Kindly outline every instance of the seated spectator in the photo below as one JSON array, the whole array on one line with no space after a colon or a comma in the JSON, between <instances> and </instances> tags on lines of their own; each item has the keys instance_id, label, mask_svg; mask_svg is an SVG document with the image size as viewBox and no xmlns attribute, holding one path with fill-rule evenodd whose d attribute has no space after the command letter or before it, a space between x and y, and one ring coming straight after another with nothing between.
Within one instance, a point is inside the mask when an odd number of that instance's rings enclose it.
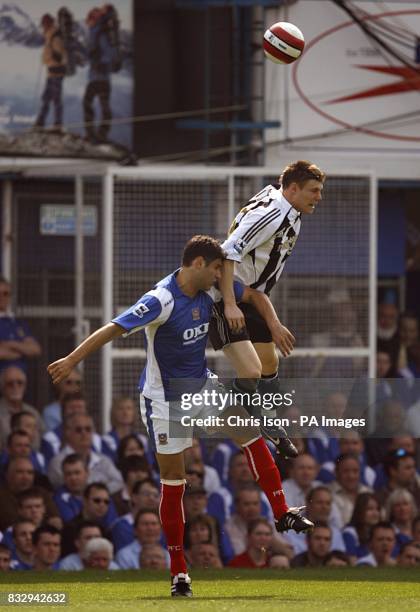
<instances>
[{"instance_id":1,"label":"seated spectator","mask_svg":"<svg viewBox=\"0 0 420 612\"><path fill-rule=\"evenodd\" d=\"M61 422L65 422L73 416L83 415L87 415L87 402L85 396L79 391L78 391L64 395L60 401L61 417ZM61 423L52 430L46 432L43 436L41 443L41 450L48 465L51 459L59 453L63 445L63 427ZM94 451L99 449L93 448ZM100 439L95 433L94 437L96 436Z\"/></svg>"},{"instance_id":2,"label":"seated spectator","mask_svg":"<svg viewBox=\"0 0 420 612\"><path fill-rule=\"evenodd\" d=\"M351 565L351 561L348 555L341 551L333 550L326 557L324 561L324 565L330 567L346 567Z\"/></svg>"},{"instance_id":3,"label":"seated spectator","mask_svg":"<svg viewBox=\"0 0 420 612\"><path fill-rule=\"evenodd\" d=\"M420 544L420 515L419 515L413 520L412 529L412 534L413 540L416 544Z\"/></svg>"},{"instance_id":4,"label":"seated spectator","mask_svg":"<svg viewBox=\"0 0 420 612\"><path fill-rule=\"evenodd\" d=\"M35 453L31 448L31 441L29 435L23 430L13 430L7 438L6 449L0 454L0 468L3 469L5 465L9 462L10 458L19 457L24 457L29 458L37 472L41 474L45 474L45 459L41 453Z\"/></svg>"},{"instance_id":5,"label":"seated spectator","mask_svg":"<svg viewBox=\"0 0 420 612\"><path fill-rule=\"evenodd\" d=\"M385 457L399 450L405 451L410 454L410 453L415 457L417 452L416 445L416 441L413 436L406 434L407 435L395 436L388 440L387 441L386 452ZM388 478L385 472L385 467L382 462L375 467L376 476L375 485L375 489L379 490L386 486Z\"/></svg>"},{"instance_id":6,"label":"seated spectator","mask_svg":"<svg viewBox=\"0 0 420 612\"><path fill-rule=\"evenodd\" d=\"M205 514L205 505L202 513L192 512L188 510L188 500L197 496L192 489L192 494L184 495L184 509L187 520L186 521L184 542L187 549L191 547L194 543L205 541L211 542L218 547L223 563L226 564L234 555L233 549L229 538L225 530L221 530L215 518Z\"/></svg>"},{"instance_id":7,"label":"seated spectator","mask_svg":"<svg viewBox=\"0 0 420 612\"><path fill-rule=\"evenodd\" d=\"M413 353L419 340L419 327L416 315L413 313L406 312L401 315L399 323L399 351L398 355L397 368L400 372L406 369L410 370L413 365ZM413 376L418 377L418 371L414 367Z\"/></svg>"},{"instance_id":8,"label":"seated spectator","mask_svg":"<svg viewBox=\"0 0 420 612\"><path fill-rule=\"evenodd\" d=\"M380 522L372 527L370 534L368 546L369 550L369 554L357 560L356 565L367 565L375 567L395 565L395 560L391 557L396 541L395 533L391 524L386 522Z\"/></svg>"},{"instance_id":9,"label":"seated spectator","mask_svg":"<svg viewBox=\"0 0 420 612\"><path fill-rule=\"evenodd\" d=\"M119 444L116 451L116 459L115 461L117 466L121 466L124 460L128 458L133 456L142 457L146 456L145 450L145 446L142 439L138 434L130 433L120 440Z\"/></svg>"},{"instance_id":10,"label":"seated spectator","mask_svg":"<svg viewBox=\"0 0 420 612\"><path fill-rule=\"evenodd\" d=\"M66 395L82 391L82 377L80 372L76 369L71 371L68 377L56 385L55 388L57 395L57 399L43 408L42 415L47 431L51 431L54 430L62 424L62 398Z\"/></svg>"},{"instance_id":11,"label":"seated spectator","mask_svg":"<svg viewBox=\"0 0 420 612\"><path fill-rule=\"evenodd\" d=\"M374 469L368 465L364 447L364 442L359 432L355 430L350 430L342 433L338 441L338 445L339 455L344 455L351 454L355 455L359 458L361 473L361 483L369 487L373 488L376 480L376 473ZM335 461L330 461L323 464L318 475L318 480L324 483L331 483L335 478Z\"/></svg>"},{"instance_id":12,"label":"seated spectator","mask_svg":"<svg viewBox=\"0 0 420 612\"><path fill-rule=\"evenodd\" d=\"M213 452L211 460L211 464L216 470L222 485L226 487L229 477L229 466L232 455L236 455L240 451L240 447L236 443L229 439L225 439L216 446Z\"/></svg>"},{"instance_id":13,"label":"seated spectator","mask_svg":"<svg viewBox=\"0 0 420 612\"><path fill-rule=\"evenodd\" d=\"M62 545L63 551L63 555L68 555L76 551L75 538L79 527L81 523L87 520L99 525L105 532L110 527L112 520L109 516L108 511L111 501L109 491L106 485L101 482L89 484L86 488L83 495L83 503L81 512L70 521L65 524L63 531L63 541Z\"/></svg>"},{"instance_id":14,"label":"seated spectator","mask_svg":"<svg viewBox=\"0 0 420 612\"><path fill-rule=\"evenodd\" d=\"M120 549L116 556L116 562L121 569L139 569L139 556L143 546L161 544L163 540L163 536L160 523L159 516L156 510L142 509L138 511L134 520L134 531L135 539L129 544Z\"/></svg>"},{"instance_id":15,"label":"seated spectator","mask_svg":"<svg viewBox=\"0 0 420 612\"><path fill-rule=\"evenodd\" d=\"M260 492L255 483L248 483L239 488L235 494L235 511L225 523L224 528L229 537L235 555L239 555L245 551L247 546L248 529L251 522L261 517L261 512L262 508L261 501ZM273 551L278 554L284 554L289 557L291 553L291 547L288 545L280 534L276 534L274 540L273 547Z\"/></svg>"},{"instance_id":16,"label":"seated spectator","mask_svg":"<svg viewBox=\"0 0 420 612\"><path fill-rule=\"evenodd\" d=\"M319 468L312 456L308 454L303 454L292 460L292 466L290 470L290 476L287 480L283 481L283 489L287 502L290 507L299 507L304 506L306 497L310 490L320 484L316 479Z\"/></svg>"},{"instance_id":17,"label":"seated spectator","mask_svg":"<svg viewBox=\"0 0 420 612\"><path fill-rule=\"evenodd\" d=\"M26 322L20 319L15 318L11 310L11 285L4 277L0 277L0 372L9 366L14 366L26 372L28 360L36 358L41 354L41 348L39 344L32 334Z\"/></svg>"},{"instance_id":18,"label":"seated spectator","mask_svg":"<svg viewBox=\"0 0 420 612\"><path fill-rule=\"evenodd\" d=\"M307 534L307 551L299 554L292 559L290 563L290 567L319 567L325 564L326 559L331 550L332 535L331 530L327 523L321 523L316 523L312 532Z\"/></svg>"},{"instance_id":19,"label":"seated spectator","mask_svg":"<svg viewBox=\"0 0 420 612\"><path fill-rule=\"evenodd\" d=\"M11 570L11 551L4 545L0 543L0 572L7 571Z\"/></svg>"},{"instance_id":20,"label":"seated spectator","mask_svg":"<svg viewBox=\"0 0 420 612\"><path fill-rule=\"evenodd\" d=\"M62 414L62 399L67 396L77 394L81 394L83 397L83 386L82 373L76 368L71 371L68 377L63 380L59 383L54 383L54 390L56 393L56 399L52 402L44 407L42 411L46 426L48 430L53 430L63 423Z\"/></svg>"},{"instance_id":21,"label":"seated spectator","mask_svg":"<svg viewBox=\"0 0 420 612\"><path fill-rule=\"evenodd\" d=\"M397 543L400 546L408 541L412 540L412 523L417 514L417 507L412 495L408 490L402 489L394 489L387 499L385 505L385 519L392 524L396 535Z\"/></svg>"},{"instance_id":22,"label":"seated spectator","mask_svg":"<svg viewBox=\"0 0 420 612\"><path fill-rule=\"evenodd\" d=\"M369 465L374 466L384 461L388 451L389 439L409 433L406 428L406 413L402 404L395 400L390 400L385 402L378 408L377 421L377 426L375 430L365 441L365 446Z\"/></svg>"},{"instance_id":23,"label":"seated spectator","mask_svg":"<svg viewBox=\"0 0 420 612\"><path fill-rule=\"evenodd\" d=\"M118 451L123 439L132 436L140 442L142 452L141 457L145 455L145 444L147 448L147 438L137 433L138 425L137 407L134 401L128 397L122 397L114 400L112 405L110 419L112 428L109 432L102 436L103 444L103 452L112 459L112 461L117 463L125 455L118 457ZM128 440L124 443L127 444Z\"/></svg>"},{"instance_id":24,"label":"seated spectator","mask_svg":"<svg viewBox=\"0 0 420 612\"><path fill-rule=\"evenodd\" d=\"M48 469L48 476L54 487L58 487L63 484L62 461L68 455L74 453L80 454L88 467L89 475L88 479L90 483L95 482L102 482L106 483L111 493L115 493L122 488L123 484L121 475L109 458L102 454L92 451L93 433L93 421L91 417L87 415L71 416L64 424L64 439L65 445L58 455L51 460Z\"/></svg>"},{"instance_id":25,"label":"seated spectator","mask_svg":"<svg viewBox=\"0 0 420 612\"><path fill-rule=\"evenodd\" d=\"M5 483L0 488L0 497L1 501L0 508L0 531L3 531L15 521L18 514L18 494L33 488L35 481L35 471L30 460L22 457L18 457L10 460L5 471ZM51 498L49 492L43 489L44 497L45 502L49 516L57 516L58 513L54 503Z\"/></svg>"},{"instance_id":26,"label":"seated spectator","mask_svg":"<svg viewBox=\"0 0 420 612\"><path fill-rule=\"evenodd\" d=\"M399 315L397 307L392 303L387 303L386 302L378 304L378 319L377 342L378 351L388 353L391 357L393 369L397 368L399 345L398 323Z\"/></svg>"},{"instance_id":27,"label":"seated spectator","mask_svg":"<svg viewBox=\"0 0 420 612\"><path fill-rule=\"evenodd\" d=\"M124 484L123 488L112 496L118 515L122 515L127 514L130 510L130 502L133 486L138 482L152 478L152 472L145 456L132 455L124 458L120 465L120 470L123 478Z\"/></svg>"},{"instance_id":28,"label":"seated spectator","mask_svg":"<svg viewBox=\"0 0 420 612\"><path fill-rule=\"evenodd\" d=\"M246 550L241 554L234 557L229 563L229 567L244 568L265 568L269 567L269 560L273 543L273 529L270 523L264 518L259 518L250 522L248 526L248 537Z\"/></svg>"},{"instance_id":29,"label":"seated spectator","mask_svg":"<svg viewBox=\"0 0 420 612\"><path fill-rule=\"evenodd\" d=\"M61 552L61 535L59 530L52 526L48 525L44 525L37 528L32 534L33 550L33 569L37 571L54 570L58 570L58 562Z\"/></svg>"},{"instance_id":30,"label":"seated spectator","mask_svg":"<svg viewBox=\"0 0 420 612\"><path fill-rule=\"evenodd\" d=\"M161 545L157 544L149 544L142 547L139 558L139 565L142 569L161 570L168 568L168 564L167 555L165 549Z\"/></svg>"},{"instance_id":31,"label":"seated spectator","mask_svg":"<svg viewBox=\"0 0 420 612\"><path fill-rule=\"evenodd\" d=\"M341 532L336 525L340 522L337 508L334 506L330 489L324 486L317 486L308 493L306 500L306 505L305 516L314 523L325 522L330 526L332 534L332 550L345 551L345 546ZM307 550L307 539L304 533L296 533L292 530L284 534L285 539L293 548L295 556L296 555Z\"/></svg>"},{"instance_id":32,"label":"seated spectator","mask_svg":"<svg viewBox=\"0 0 420 612\"><path fill-rule=\"evenodd\" d=\"M330 428L318 427L308 440L309 453L319 465L329 462L334 462L340 453L338 440L342 432L341 428L334 429ZM345 394L340 392L333 392L328 395L325 400L325 407L324 412L326 417L338 419L343 418L346 410L347 402L347 398Z\"/></svg>"},{"instance_id":33,"label":"seated spectator","mask_svg":"<svg viewBox=\"0 0 420 612\"><path fill-rule=\"evenodd\" d=\"M221 569L223 565L216 546L210 543L199 543L192 546L189 554L190 566L194 569L203 569L212 568Z\"/></svg>"},{"instance_id":34,"label":"seated spectator","mask_svg":"<svg viewBox=\"0 0 420 612\"><path fill-rule=\"evenodd\" d=\"M106 570L119 569L117 565L113 561L113 556L114 552L112 543L108 540L104 538L99 537L97 538L93 538L89 540L81 551L81 556L83 563L85 569L93 569Z\"/></svg>"},{"instance_id":35,"label":"seated spectator","mask_svg":"<svg viewBox=\"0 0 420 612\"><path fill-rule=\"evenodd\" d=\"M333 500L337 507L340 514L341 523L340 527L347 525L351 518L353 512L356 499L359 494L365 492L371 492L371 489L361 484L360 463L358 456L351 454L339 456L336 461L336 481L330 484L330 488L333 494Z\"/></svg>"},{"instance_id":36,"label":"seated spectator","mask_svg":"<svg viewBox=\"0 0 420 612\"><path fill-rule=\"evenodd\" d=\"M83 494L88 484L88 472L81 456L76 454L71 454L64 458L62 467L63 473L64 485L58 489L54 496L54 500L64 522L68 522L81 513L83 504ZM117 519L118 515L114 504L111 498L103 525L109 526Z\"/></svg>"},{"instance_id":37,"label":"seated spectator","mask_svg":"<svg viewBox=\"0 0 420 612\"><path fill-rule=\"evenodd\" d=\"M112 526L111 535L112 533L112 540L117 551L134 541L135 536L134 529L134 519L138 512L143 509L158 511L159 509L160 493L158 485L152 480L148 479L135 484L132 491L130 505L131 509L130 512L116 520Z\"/></svg>"},{"instance_id":38,"label":"seated spectator","mask_svg":"<svg viewBox=\"0 0 420 612\"><path fill-rule=\"evenodd\" d=\"M20 519L13 524L13 531L12 529L14 550L12 554L11 569L16 570L30 570L33 566L33 548L32 535L36 528L36 525L31 521L24 519Z\"/></svg>"},{"instance_id":39,"label":"seated spectator","mask_svg":"<svg viewBox=\"0 0 420 612\"><path fill-rule=\"evenodd\" d=\"M32 413L24 411L22 411L12 415L10 422L11 430L13 432L18 430L23 431L28 434L32 451L34 451L40 464L45 463L45 460L39 452L41 441L41 434L38 428L37 418Z\"/></svg>"},{"instance_id":40,"label":"seated spectator","mask_svg":"<svg viewBox=\"0 0 420 612\"><path fill-rule=\"evenodd\" d=\"M368 548L371 529L374 525L378 524L381 518L379 504L373 493L366 492L358 495L356 499L352 516L350 521L343 531L343 537L346 547L346 553L355 559L364 557L370 553Z\"/></svg>"},{"instance_id":41,"label":"seated spectator","mask_svg":"<svg viewBox=\"0 0 420 612\"><path fill-rule=\"evenodd\" d=\"M59 565L59 570L83 570L83 563L80 554L81 551L85 545L90 539L103 537L103 532L101 527L93 521L83 520L78 525L75 534L74 544L77 552L69 554L60 560Z\"/></svg>"},{"instance_id":42,"label":"seated spectator","mask_svg":"<svg viewBox=\"0 0 420 612\"><path fill-rule=\"evenodd\" d=\"M11 419L13 415L23 411L31 413L35 418L37 422L37 427L40 433L44 433L44 424L37 410L32 406L23 401L27 385L27 378L25 373L19 367L11 366L1 371L0 376L0 390L1 394L0 405L0 449L4 449L8 436L11 431Z\"/></svg>"},{"instance_id":43,"label":"seated spectator","mask_svg":"<svg viewBox=\"0 0 420 612\"><path fill-rule=\"evenodd\" d=\"M417 507L420 507L420 477L416 471L415 456L402 449L399 449L388 454L385 459L384 466L385 475L388 479L387 484L377 492L377 497L383 506L394 489L401 488L407 489L413 496Z\"/></svg>"},{"instance_id":44,"label":"seated spectator","mask_svg":"<svg viewBox=\"0 0 420 612\"><path fill-rule=\"evenodd\" d=\"M220 478L215 468L209 465L206 465L203 460L201 448L199 440L193 438L193 445L184 451L186 471L191 471L191 468L197 469L203 473L203 482L201 483L204 487L207 493L210 494L219 490L221 486Z\"/></svg>"},{"instance_id":45,"label":"seated spectator","mask_svg":"<svg viewBox=\"0 0 420 612\"><path fill-rule=\"evenodd\" d=\"M399 554L397 558L397 566L405 568L418 567L420 566L420 547L414 543L408 542L402 546Z\"/></svg>"}]
</instances>

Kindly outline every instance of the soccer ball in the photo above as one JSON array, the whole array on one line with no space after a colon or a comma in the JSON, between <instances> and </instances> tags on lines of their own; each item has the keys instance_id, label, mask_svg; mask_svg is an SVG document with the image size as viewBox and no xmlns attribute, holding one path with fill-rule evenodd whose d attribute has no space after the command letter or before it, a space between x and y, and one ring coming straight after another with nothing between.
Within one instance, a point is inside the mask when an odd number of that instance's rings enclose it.
<instances>
[{"instance_id":1,"label":"soccer ball","mask_svg":"<svg viewBox=\"0 0 420 612\"><path fill-rule=\"evenodd\" d=\"M276 63L290 64L299 58L303 50L305 43L303 33L294 25L287 22L279 22L270 26L265 33L263 43L264 52L267 58Z\"/></svg>"}]
</instances>

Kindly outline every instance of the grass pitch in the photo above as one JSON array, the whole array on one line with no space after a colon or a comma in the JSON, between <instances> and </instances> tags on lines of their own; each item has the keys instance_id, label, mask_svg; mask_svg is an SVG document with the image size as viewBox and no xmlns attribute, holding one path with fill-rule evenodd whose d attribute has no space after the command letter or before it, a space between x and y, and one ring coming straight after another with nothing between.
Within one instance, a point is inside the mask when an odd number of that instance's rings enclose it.
<instances>
[{"instance_id":1,"label":"grass pitch","mask_svg":"<svg viewBox=\"0 0 420 612\"><path fill-rule=\"evenodd\" d=\"M60 606L47 605L48 609L61 610L136 612L140 610L169 612L187 609L223 612L248 610L257 611L285 610L289 612L340 611L352 611L367 612L371 610L398 612L420 610L420 569L330 568L319 570L315 569L297 570L239 570L233 569L192 571L194 598L170 599L168 572L128 571L102 572L98 571L41 573L35 572L12 572L0 575L0 592L68 592L69 604ZM32 609L47 606L21 605L12 607ZM12 610L10 606L0 606L0 610Z\"/></svg>"}]
</instances>

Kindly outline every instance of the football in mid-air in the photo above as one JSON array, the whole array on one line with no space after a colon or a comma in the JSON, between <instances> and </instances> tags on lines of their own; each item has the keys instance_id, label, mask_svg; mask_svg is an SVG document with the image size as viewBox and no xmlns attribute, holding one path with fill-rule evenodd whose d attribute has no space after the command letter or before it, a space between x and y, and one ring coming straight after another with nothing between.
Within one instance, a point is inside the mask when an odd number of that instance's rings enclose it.
<instances>
[{"instance_id":1,"label":"football in mid-air","mask_svg":"<svg viewBox=\"0 0 420 612\"><path fill-rule=\"evenodd\" d=\"M300 29L293 24L286 22L277 22L269 27L264 34L263 46L266 57L276 63L290 64L299 58L303 50L305 44L304 37Z\"/></svg>"}]
</instances>

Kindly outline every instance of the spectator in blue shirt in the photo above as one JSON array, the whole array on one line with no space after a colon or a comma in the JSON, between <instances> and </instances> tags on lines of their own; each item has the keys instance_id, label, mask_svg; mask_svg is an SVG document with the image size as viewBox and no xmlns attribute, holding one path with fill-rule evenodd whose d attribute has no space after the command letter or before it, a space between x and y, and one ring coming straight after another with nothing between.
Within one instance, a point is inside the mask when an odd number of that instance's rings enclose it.
<instances>
[{"instance_id":1,"label":"spectator in blue shirt","mask_svg":"<svg viewBox=\"0 0 420 612\"><path fill-rule=\"evenodd\" d=\"M42 411L42 415L47 431L55 430L55 429L62 424L62 399L66 395L82 391L82 377L80 372L75 368L69 375L68 377L56 385L57 399L44 407Z\"/></svg>"},{"instance_id":2,"label":"spectator in blue shirt","mask_svg":"<svg viewBox=\"0 0 420 612\"><path fill-rule=\"evenodd\" d=\"M140 450L142 455L144 455L144 441L140 435L135 432L138 427L138 421L136 405L132 399L128 397L121 397L114 400L112 405L110 418L112 429L102 437L103 441L103 452L109 456L113 461L117 461L117 451L123 439L132 434L140 440Z\"/></svg>"},{"instance_id":3,"label":"spectator in blue shirt","mask_svg":"<svg viewBox=\"0 0 420 612\"><path fill-rule=\"evenodd\" d=\"M121 462L120 467L121 472L124 482L123 488L112 496L116 508L119 515L127 514L130 510L130 501L133 488L136 483L152 478L152 474L151 469L145 456L132 455L127 457Z\"/></svg>"},{"instance_id":4,"label":"spectator in blue shirt","mask_svg":"<svg viewBox=\"0 0 420 612\"><path fill-rule=\"evenodd\" d=\"M27 368L27 360L37 357L41 354L41 347L30 331L28 325L20 319L16 319L10 308L11 296L11 285L4 277L0 277L0 371L10 366L15 366L26 372Z\"/></svg>"},{"instance_id":5,"label":"spectator in blue shirt","mask_svg":"<svg viewBox=\"0 0 420 612\"><path fill-rule=\"evenodd\" d=\"M32 535L36 528L36 525L31 521L24 519L20 519L14 523L12 531L14 547L12 554L11 568L14 570L30 570L33 566L33 550Z\"/></svg>"},{"instance_id":6,"label":"spectator in blue shirt","mask_svg":"<svg viewBox=\"0 0 420 612\"><path fill-rule=\"evenodd\" d=\"M343 530L343 537L345 544L347 554L354 558L361 558L369 554L369 540L371 531L373 526L379 523L381 517L380 510L380 506L374 494L369 492L364 492L357 496L352 516L350 522Z\"/></svg>"},{"instance_id":7,"label":"spectator in blue shirt","mask_svg":"<svg viewBox=\"0 0 420 612\"><path fill-rule=\"evenodd\" d=\"M103 531L99 524L86 520L80 522L77 528L74 541L76 552L70 554L60 560L59 565L59 570L75 571L82 570L84 566L80 554L84 546L90 539L103 537Z\"/></svg>"},{"instance_id":8,"label":"spectator in blue shirt","mask_svg":"<svg viewBox=\"0 0 420 612\"><path fill-rule=\"evenodd\" d=\"M58 569L58 562L61 552L61 535L59 530L52 526L48 525L44 525L37 528L32 535L32 539L34 550L34 562L33 569L38 571L53 570Z\"/></svg>"},{"instance_id":9,"label":"spectator in blue shirt","mask_svg":"<svg viewBox=\"0 0 420 612\"><path fill-rule=\"evenodd\" d=\"M5 571L9 571L11 568L11 551L4 545L0 543L0 572Z\"/></svg>"},{"instance_id":10,"label":"spectator in blue shirt","mask_svg":"<svg viewBox=\"0 0 420 612\"><path fill-rule=\"evenodd\" d=\"M134 531L135 539L130 543L120 549L116 556L116 561L121 569L139 569L139 558L143 545L161 544L163 537L158 513L156 510L140 509L136 515L134 521ZM167 553L167 561L169 561L169 557Z\"/></svg>"},{"instance_id":11,"label":"spectator in blue shirt","mask_svg":"<svg viewBox=\"0 0 420 612\"><path fill-rule=\"evenodd\" d=\"M11 458L20 457L28 458L31 462L36 472L40 474L45 474L45 460L41 453L37 453L31 449L31 444L29 435L23 430L14 430L9 435L7 439L6 450L0 454L0 468L3 470Z\"/></svg>"}]
</instances>

